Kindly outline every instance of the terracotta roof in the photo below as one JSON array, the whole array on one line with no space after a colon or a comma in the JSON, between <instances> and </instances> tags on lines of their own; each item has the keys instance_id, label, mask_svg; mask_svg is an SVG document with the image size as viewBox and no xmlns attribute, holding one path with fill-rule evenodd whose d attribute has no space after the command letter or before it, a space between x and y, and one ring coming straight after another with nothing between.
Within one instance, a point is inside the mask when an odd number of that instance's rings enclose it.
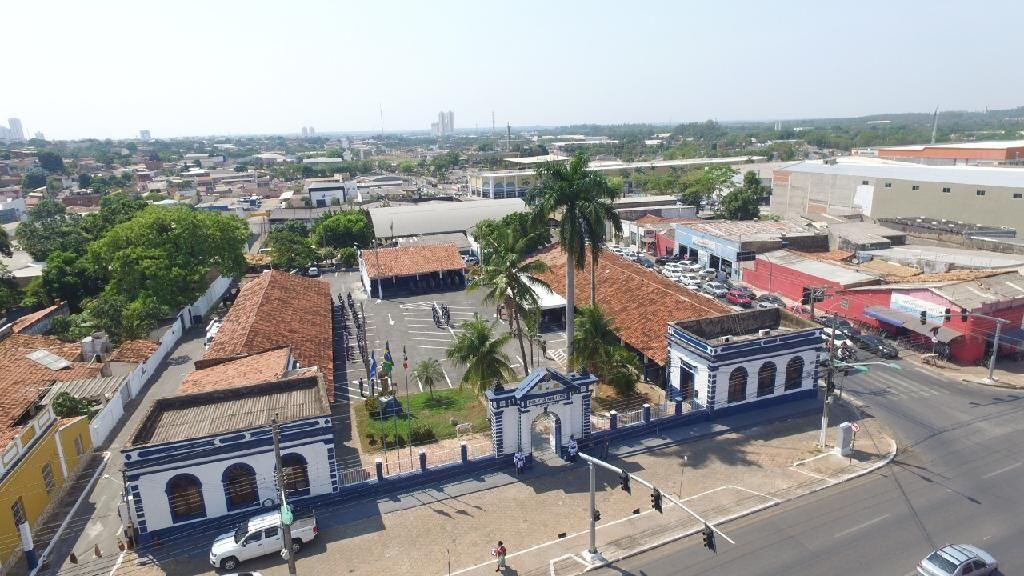
<instances>
[{"instance_id":1,"label":"terracotta roof","mask_svg":"<svg viewBox=\"0 0 1024 576\"><path fill-rule=\"evenodd\" d=\"M29 327L37 321L44 318L58 309L64 304L58 300L58 302L49 307L37 311L27 315L15 321L12 330L15 333L19 333Z\"/></svg>"},{"instance_id":2,"label":"terracotta roof","mask_svg":"<svg viewBox=\"0 0 1024 576\"><path fill-rule=\"evenodd\" d=\"M597 274L597 302L615 325L617 334L629 345L660 365L665 365L667 354L667 324L678 321L730 314L732 310L719 302L698 294L671 281L659 274L603 249L599 258ZM538 257L548 265L550 271L537 275L560 295L565 296L565 277L566 257L557 244L542 251ZM579 307L590 303L590 259L588 255L586 269L576 272L576 303Z\"/></svg>"},{"instance_id":3,"label":"terracotta roof","mask_svg":"<svg viewBox=\"0 0 1024 576\"><path fill-rule=\"evenodd\" d=\"M224 361L205 368L199 368L203 365L197 362L197 369L186 376L179 389L179 394L187 394L234 387L279 379L284 375L287 370L290 357L289 347L279 347L263 352L240 357L236 359L224 359Z\"/></svg>"},{"instance_id":4,"label":"terracotta roof","mask_svg":"<svg viewBox=\"0 0 1024 576\"><path fill-rule=\"evenodd\" d=\"M255 354L280 346L290 346L293 358L302 366L319 366L323 373L328 396L333 402L332 303L330 287L326 282L274 270L265 272L242 287L210 346L204 354L204 359L221 358Z\"/></svg>"},{"instance_id":5,"label":"terracotta roof","mask_svg":"<svg viewBox=\"0 0 1024 576\"><path fill-rule=\"evenodd\" d=\"M455 244L441 244L437 245L413 245L362 251L360 256L371 279L404 276L451 270L463 270L465 265Z\"/></svg>"},{"instance_id":6,"label":"terracotta roof","mask_svg":"<svg viewBox=\"0 0 1024 576\"><path fill-rule=\"evenodd\" d=\"M13 334L0 341L0 448L20 433L22 427L14 425L30 406L43 397L51 382L92 378L100 374L100 364L77 362L80 350L78 343L68 344L53 337ZM42 348L70 362L70 366L58 370L53 370L28 358L27 355Z\"/></svg>"},{"instance_id":7,"label":"terracotta roof","mask_svg":"<svg viewBox=\"0 0 1024 576\"><path fill-rule=\"evenodd\" d=\"M837 249L823 252L795 250L794 251L808 258L825 261L836 262L845 261L852 257L855 253Z\"/></svg>"},{"instance_id":8,"label":"terracotta roof","mask_svg":"<svg viewBox=\"0 0 1024 576\"><path fill-rule=\"evenodd\" d=\"M130 340L121 344L118 348L114 350L108 360L112 362L123 362L144 363L159 347L159 343L148 340Z\"/></svg>"},{"instance_id":9,"label":"terracotta roof","mask_svg":"<svg viewBox=\"0 0 1024 576\"><path fill-rule=\"evenodd\" d=\"M644 224L660 222L666 222L668 219L655 215L651 214L647 214L634 221L638 224Z\"/></svg>"}]
</instances>

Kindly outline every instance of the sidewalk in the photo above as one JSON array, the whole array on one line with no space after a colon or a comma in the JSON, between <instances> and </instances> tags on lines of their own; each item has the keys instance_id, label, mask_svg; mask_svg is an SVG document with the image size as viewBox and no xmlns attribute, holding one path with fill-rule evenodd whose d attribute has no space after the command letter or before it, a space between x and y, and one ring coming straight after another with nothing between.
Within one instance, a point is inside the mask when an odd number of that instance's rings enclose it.
<instances>
[{"instance_id":1,"label":"sidewalk","mask_svg":"<svg viewBox=\"0 0 1024 576\"><path fill-rule=\"evenodd\" d=\"M961 381L1010 388L1019 388L1024 389L1024 361L1013 361L1003 358L998 358L994 372L995 383L988 381L988 367L976 365L962 366L947 362L932 363L922 361L923 354L904 349L902 359L913 363L918 367L948 378L958 379Z\"/></svg>"},{"instance_id":2,"label":"sidewalk","mask_svg":"<svg viewBox=\"0 0 1024 576\"><path fill-rule=\"evenodd\" d=\"M492 574L495 568L489 552L500 538L510 549L511 574L581 574L587 567L579 554L587 547L589 476L585 465L538 464L518 481L506 474L495 474L370 502L353 503L336 512L321 512L321 537L299 556L299 571L308 574L447 574L450 564L452 574ZM714 523L754 512L842 481L877 467L889 459L895 447L879 423L869 418L860 421L861 430L853 459L819 452L815 445L820 428L820 402L808 401L680 428L612 447L610 462L642 477L685 502L695 512ZM703 525L665 500L663 515L650 510L650 491L634 482L631 495L620 490L617 478L598 470L597 508L603 513L597 536L599 549L610 561L658 544L685 536ZM213 574L205 560L206 546L186 558L176 554L141 572L134 562L124 562L132 574ZM270 555L243 565L267 576L287 574L281 559ZM858 419L855 408L840 401L833 406L833 423Z\"/></svg>"}]
</instances>

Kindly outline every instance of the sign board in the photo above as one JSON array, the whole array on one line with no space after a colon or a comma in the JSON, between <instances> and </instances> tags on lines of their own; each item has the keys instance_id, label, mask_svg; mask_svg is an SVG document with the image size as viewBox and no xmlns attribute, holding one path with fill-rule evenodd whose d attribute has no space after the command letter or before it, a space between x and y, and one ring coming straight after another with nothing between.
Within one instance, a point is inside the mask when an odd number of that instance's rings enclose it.
<instances>
[{"instance_id":1,"label":"sign board","mask_svg":"<svg viewBox=\"0 0 1024 576\"><path fill-rule=\"evenodd\" d=\"M544 397L529 399L525 402L526 407L547 404L568 400L570 394L566 393L562 393Z\"/></svg>"},{"instance_id":2,"label":"sign board","mask_svg":"<svg viewBox=\"0 0 1024 576\"><path fill-rule=\"evenodd\" d=\"M716 244L713 242L704 238L697 237L693 237L691 242L695 245L712 250L716 248Z\"/></svg>"},{"instance_id":3,"label":"sign board","mask_svg":"<svg viewBox=\"0 0 1024 576\"><path fill-rule=\"evenodd\" d=\"M895 292L891 294L890 303L890 308L898 311L905 312L914 316L918 316L921 311L925 311L929 321L935 322L941 324L944 322L945 306L908 295Z\"/></svg>"},{"instance_id":4,"label":"sign board","mask_svg":"<svg viewBox=\"0 0 1024 576\"><path fill-rule=\"evenodd\" d=\"M853 422L852 424L851 422L851 427L854 433L856 433L860 431L860 429L859 425L855 422Z\"/></svg>"}]
</instances>

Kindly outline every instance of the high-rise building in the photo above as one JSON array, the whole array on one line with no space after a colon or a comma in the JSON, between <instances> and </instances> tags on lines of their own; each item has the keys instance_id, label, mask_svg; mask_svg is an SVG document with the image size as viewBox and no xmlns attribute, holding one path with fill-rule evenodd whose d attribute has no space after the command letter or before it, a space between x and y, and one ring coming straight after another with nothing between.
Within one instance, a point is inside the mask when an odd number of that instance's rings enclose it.
<instances>
[{"instance_id":1,"label":"high-rise building","mask_svg":"<svg viewBox=\"0 0 1024 576\"><path fill-rule=\"evenodd\" d=\"M9 133L8 138L12 141L24 141L25 139L21 120L17 118L9 118Z\"/></svg>"},{"instance_id":2,"label":"high-rise building","mask_svg":"<svg viewBox=\"0 0 1024 576\"><path fill-rule=\"evenodd\" d=\"M315 131L313 126L309 126L308 129L308 136L311 138L315 137Z\"/></svg>"},{"instance_id":3,"label":"high-rise building","mask_svg":"<svg viewBox=\"0 0 1024 576\"><path fill-rule=\"evenodd\" d=\"M145 141L149 141L151 138L151 134L150 130L140 130L139 132L139 136L140 140Z\"/></svg>"},{"instance_id":4,"label":"high-rise building","mask_svg":"<svg viewBox=\"0 0 1024 576\"><path fill-rule=\"evenodd\" d=\"M446 115L447 133L452 135L454 132L454 115L453 111L449 110Z\"/></svg>"},{"instance_id":5,"label":"high-rise building","mask_svg":"<svg viewBox=\"0 0 1024 576\"><path fill-rule=\"evenodd\" d=\"M440 111L438 114L438 123L431 123L431 131L434 136L445 136L453 134L454 130L454 113L451 111Z\"/></svg>"},{"instance_id":6,"label":"high-rise building","mask_svg":"<svg viewBox=\"0 0 1024 576\"><path fill-rule=\"evenodd\" d=\"M308 129L306 126L302 126L301 129L301 137L305 139L306 138L308 137Z\"/></svg>"},{"instance_id":7,"label":"high-rise building","mask_svg":"<svg viewBox=\"0 0 1024 576\"><path fill-rule=\"evenodd\" d=\"M38 131L34 133L34 138L40 140L45 140L45 137L43 133L39 131Z\"/></svg>"},{"instance_id":8,"label":"high-rise building","mask_svg":"<svg viewBox=\"0 0 1024 576\"><path fill-rule=\"evenodd\" d=\"M6 126L0 125L0 140L5 142L9 140L9 135L10 131Z\"/></svg>"}]
</instances>

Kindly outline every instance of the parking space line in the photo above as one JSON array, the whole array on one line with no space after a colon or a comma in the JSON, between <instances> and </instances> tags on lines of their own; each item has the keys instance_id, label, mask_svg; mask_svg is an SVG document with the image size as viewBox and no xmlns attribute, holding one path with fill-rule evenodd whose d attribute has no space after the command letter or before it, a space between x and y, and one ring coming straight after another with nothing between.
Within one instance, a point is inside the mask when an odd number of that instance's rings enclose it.
<instances>
[{"instance_id":1,"label":"parking space line","mask_svg":"<svg viewBox=\"0 0 1024 576\"><path fill-rule=\"evenodd\" d=\"M414 337L411 338L411 340L420 340L440 342L453 342L450 339L438 338Z\"/></svg>"},{"instance_id":2,"label":"parking space line","mask_svg":"<svg viewBox=\"0 0 1024 576\"><path fill-rule=\"evenodd\" d=\"M1024 465L1024 463L1018 463L1003 468L982 476L982 478L986 479L991 477L1017 468Z\"/></svg>"},{"instance_id":3,"label":"parking space line","mask_svg":"<svg viewBox=\"0 0 1024 576\"><path fill-rule=\"evenodd\" d=\"M446 350L449 348L447 347L438 346L422 345L416 345L415 347L420 348L439 349Z\"/></svg>"},{"instance_id":4,"label":"parking space line","mask_svg":"<svg viewBox=\"0 0 1024 576\"><path fill-rule=\"evenodd\" d=\"M416 381L418 386L421 393L423 392L423 386L417 374L416 377Z\"/></svg>"},{"instance_id":5,"label":"parking space line","mask_svg":"<svg viewBox=\"0 0 1024 576\"><path fill-rule=\"evenodd\" d=\"M454 387L447 373L444 369L442 364L441 369L443 374L450 388L454 388Z\"/></svg>"}]
</instances>

